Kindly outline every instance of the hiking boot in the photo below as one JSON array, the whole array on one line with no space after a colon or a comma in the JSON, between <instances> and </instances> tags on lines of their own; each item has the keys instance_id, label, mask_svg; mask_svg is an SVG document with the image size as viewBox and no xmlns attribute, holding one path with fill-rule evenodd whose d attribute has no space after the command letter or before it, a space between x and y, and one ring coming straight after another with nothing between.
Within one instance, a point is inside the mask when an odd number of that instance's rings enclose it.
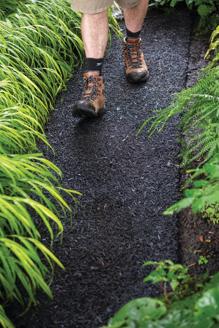
<instances>
[{"instance_id":1,"label":"hiking boot","mask_svg":"<svg viewBox=\"0 0 219 328\"><path fill-rule=\"evenodd\" d=\"M127 80L131 83L137 83L144 82L148 79L149 75L149 72L146 64L144 59L144 55L141 49L141 40L140 38L134 39L135 38L131 39L124 39L124 46L123 51L125 67L125 72Z\"/></svg>"},{"instance_id":2,"label":"hiking boot","mask_svg":"<svg viewBox=\"0 0 219 328\"><path fill-rule=\"evenodd\" d=\"M103 112L105 103L104 88L104 83L103 78L99 73L99 72L94 71L84 72L83 77L84 83L84 87L81 100L77 101L74 106L73 109L73 116L82 117L87 117L94 118L100 116Z\"/></svg>"}]
</instances>

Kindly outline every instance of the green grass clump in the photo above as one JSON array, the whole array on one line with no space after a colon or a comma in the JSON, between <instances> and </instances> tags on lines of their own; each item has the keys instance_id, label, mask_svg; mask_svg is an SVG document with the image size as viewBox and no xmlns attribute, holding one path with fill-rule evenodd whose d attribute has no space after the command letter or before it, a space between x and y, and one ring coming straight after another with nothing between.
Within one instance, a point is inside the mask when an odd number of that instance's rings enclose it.
<instances>
[{"instance_id":1,"label":"green grass clump","mask_svg":"<svg viewBox=\"0 0 219 328\"><path fill-rule=\"evenodd\" d=\"M72 211L62 196L64 192L73 197L78 193L72 190L66 190L60 186L59 180L61 173L57 167L38 153L37 141L41 140L48 144L43 131L43 125L47 122L49 110L53 107L57 94L63 89L74 68L81 64L82 54L82 42L80 38L80 16L72 11L67 1L63 0L46 0L19 5L15 13L11 15L9 19L0 22L0 38L1 42L0 53L0 303L0 322L3 327L14 327L7 317L3 309L8 303L15 300L24 306L27 299L29 305L36 302L36 293L39 288L50 297L52 297L49 279L55 263L63 269L63 266L50 249L43 244L42 238L52 241L63 232L61 217ZM48 234L42 237L39 230L39 224L47 230Z\"/></svg>"},{"instance_id":2,"label":"green grass clump","mask_svg":"<svg viewBox=\"0 0 219 328\"><path fill-rule=\"evenodd\" d=\"M17 0L5 0L0 2L0 17L4 18L6 16L16 11L18 4L19 4ZM20 2L22 2L26 1L24 0L22 1Z\"/></svg>"}]
</instances>

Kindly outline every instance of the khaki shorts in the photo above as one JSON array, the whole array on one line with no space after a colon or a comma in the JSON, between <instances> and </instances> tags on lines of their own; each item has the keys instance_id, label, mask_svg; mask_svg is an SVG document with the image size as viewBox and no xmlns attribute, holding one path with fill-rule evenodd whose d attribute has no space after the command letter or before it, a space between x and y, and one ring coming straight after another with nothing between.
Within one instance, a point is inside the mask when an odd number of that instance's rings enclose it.
<instances>
[{"instance_id":1,"label":"khaki shorts","mask_svg":"<svg viewBox=\"0 0 219 328\"><path fill-rule=\"evenodd\" d=\"M73 10L76 11L83 12L81 13L93 14L101 12L105 10L112 5L114 1L112 0L71 0L71 5ZM130 8L135 6L138 4L139 0L118 0L116 1L121 8Z\"/></svg>"}]
</instances>

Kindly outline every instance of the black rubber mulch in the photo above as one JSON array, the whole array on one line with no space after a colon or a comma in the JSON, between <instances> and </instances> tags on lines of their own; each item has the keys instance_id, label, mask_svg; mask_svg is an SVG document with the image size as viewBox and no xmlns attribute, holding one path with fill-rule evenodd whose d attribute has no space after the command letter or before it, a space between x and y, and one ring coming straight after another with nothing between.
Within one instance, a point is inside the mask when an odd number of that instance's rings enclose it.
<instances>
[{"instance_id":1,"label":"black rubber mulch","mask_svg":"<svg viewBox=\"0 0 219 328\"><path fill-rule=\"evenodd\" d=\"M154 13L148 16L142 36L145 54L149 64L151 77L148 83L141 86L130 86L124 78L121 56L122 50L121 40L114 39L106 61L104 70L106 83L107 111L101 120L79 121L72 117L69 107L81 95L81 73L76 74L69 83L67 91L63 93L57 103L56 109L48 126L48 137L56 152L55 156L48 152L46 155L60 167L65 175L63 181L66 187L77 189L83 193L77 217L72 228L66 222L63 245L56 245L56 253L66 266L66 272L57 272L53 286L54 294L54 301L43 300L39 308L21 320L25 327L66 328L95 328L101 326L120 306L134 297L145 295L155 295L160 291L153 287L144 285L142 281L148 270L142 267L143 260L178 259L178 236L177 219L162 217L162 211L179 197L179 147L178 143L179 133L176 127L176 121L170 123L165 131L149 140L144 133L136 139L136 129L142 121L151 115L152 110L168 105L174 93L182 89L185 85L190 39L191 19L187 11L181 11L169 16L159 13Z\"/></svg>"}]
</instances>

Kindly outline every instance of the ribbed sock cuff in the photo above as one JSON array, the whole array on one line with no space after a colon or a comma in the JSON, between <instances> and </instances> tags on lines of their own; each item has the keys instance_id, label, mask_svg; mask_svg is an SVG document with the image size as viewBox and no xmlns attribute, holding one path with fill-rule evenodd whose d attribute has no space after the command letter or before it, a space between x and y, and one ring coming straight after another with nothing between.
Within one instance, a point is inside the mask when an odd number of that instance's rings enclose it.
<instances>
[{"instance_id":1,"label":"ribbed sock cuff","mask_svg":"<svg viewBox=\"0 0 219 328\"><path fill-rule=\"evenodd\" d=\"M97 58L99 59L93 58L86 58L85 60L84 71L99 71L99 72L101 76L103 64L104 58Z\"/></svg>"},{"instance_id":2,"label":"ribbed sock cuff","mask_svg":"<svg viewBox=\"0 0 219 328\"><path fill-rule=\"evenodd\" d=\"M129 38L139 38L140 36L141 30L137 32L133 32L129 31L126 27L126 37Z\"/></svg>"}]
</instances>

